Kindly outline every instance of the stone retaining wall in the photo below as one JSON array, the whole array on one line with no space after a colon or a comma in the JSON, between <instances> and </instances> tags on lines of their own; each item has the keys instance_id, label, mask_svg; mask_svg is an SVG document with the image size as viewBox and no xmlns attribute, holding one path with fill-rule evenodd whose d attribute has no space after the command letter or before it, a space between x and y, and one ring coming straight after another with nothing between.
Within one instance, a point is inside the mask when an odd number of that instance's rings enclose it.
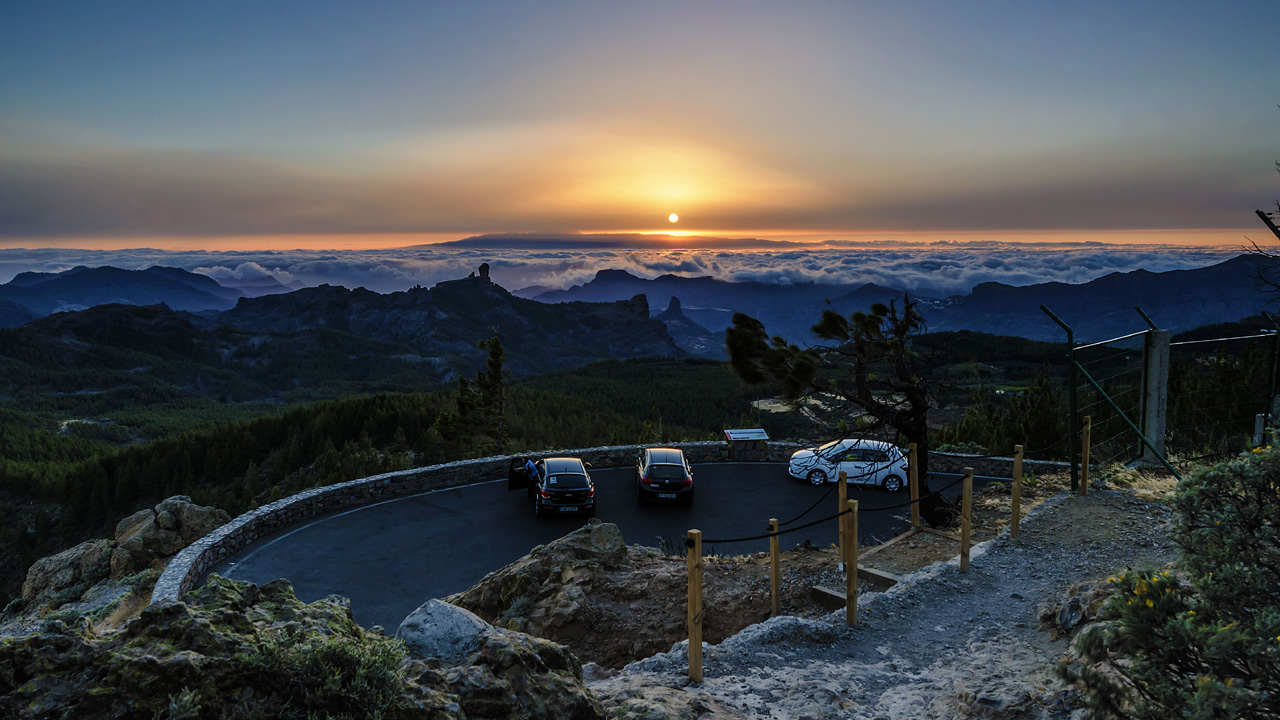
<instances>
[{"instance_id":1,"label":"stone retaining wall","mask_svg":"<svg viewBox=\"0 0 1280 720\"><path fill-rule=\"evenodd\" d=\"M151 602L177 598L202 584L208 569L262 536L318 515L405 495L475 484L506 478L511 455L453 462L378 475L333 485L309 489L241 515L182 550L171 560L154 587ZM543 457L578 456L596 468L629 467L645 445L625 445L541 453ZM729 446L726 442L708 441L670 444L682 449L691 463L725 462L729 460ZM763 458L767 462L783 461L802 445L770 442L765 444Z\"/></svg>"},{"instance_id":2,"label":"stone retaining wall","mask_svg":"<svg viewBox=\"0 0 1280 720\"><path fill-rule=\"evenodd\" d=\"M963 473L965 467L974 467L976 476L982 476L1012 478L1014 458L1010 457L988 457L953 453L941 454L930 452L928 468L931 473ZM1024 473L1031 472L1039 473L1054 472L1064 472L1070 470L1070 463L1063 461L1052 461L1023 459Z\"/></svg>"}]
</instances>

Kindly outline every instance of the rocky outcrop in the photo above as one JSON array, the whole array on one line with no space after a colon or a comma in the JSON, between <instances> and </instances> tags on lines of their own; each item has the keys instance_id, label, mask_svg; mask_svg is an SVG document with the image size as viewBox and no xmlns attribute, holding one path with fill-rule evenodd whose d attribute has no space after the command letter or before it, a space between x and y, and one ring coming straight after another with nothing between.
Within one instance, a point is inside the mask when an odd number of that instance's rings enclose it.
<instances>
[{"instance_id":1,"label":"rocky outcrop","mask_svg":"<svg viewBox=\"0 0 1280 720\"><path fill-rule=\"evenodd\" d=\"M114 540L98 539L87 541L56 555L40 559L29 568L22 590L22 598L27 610L55 609L64 604L76 601L94 586L110 578L117 579L145 570L156 560L170 556L229 520L228 514L220 509L195 505L187 496L174 496L163 501L153 509L142 510L120 521L116 526Z\"/></svg>"},{"instance_id":2,"label":"rocky outcrop","mask_svg":"<svg viewBox=\"0 0 1280 720\"><path fill-rule=\"evenodd\" d=\"M116 548L111 555L111 576L117 578L144 569L155 559L172 555L213 530L230 521L229 515L220 509L195 505L187 496L173 496L161 502L153 509L140 511L120 521L115 530Z\"/></svg>"},{"instance_id":3,"label":"rocky outcrop","mask_svg":"<svg viewBox=\"0 0 1280 720\"><path fill-rule=\"evenodd\" d=\"M55 555L39 559L29 569L22 590L22 598L30 603L41 598L63 598L72 600L89 587L106 578L110 571L110 560L115 543L109 540L99 539L85 542Z\"/></svg>"},{"instance_id":4,"label":"rocky outcrop","mask_svg":"<svg viewBox=\"0 0 1280 720\"><path fill-rule=\"evenodd\" d=\"M512 719L521 718L589 720L604 717L600 705L583 684L580 665L563 647L517 633L498 631L484 634L476 648L456 663L407 656L401 642L358 627L344 599L333 597L306 605L297 600L288 582L276 581L260 587L216 577L181 602L167 601L151 606L117 632L97 636L86 621L72 627L55 621L42 633L0 640L0 718L90 717L112 719L164 717L201 718L250 717L296 718L337 717Z\"/></svg>"},{"instance_id":5,"label":"rocky outcrop","mask_svg":"<svg viewBox=\"0 0 1280 720\"><path fill-rule=\"evenodd\" d=\"M486 576L473 588L445 599L497 626L517 630L566 645L581 659L614 668L638 658L667 650L687 633L685 603L654 602L654 598L683 598L688 590L684 559L660 556L653 549L627 548L616 525L595 521L534 551L512 564ZM704 636L712 643L768 616L767 589L724 567L709 563L704 570L704 589L708 597Z\"/></svg>"}]
</instances>

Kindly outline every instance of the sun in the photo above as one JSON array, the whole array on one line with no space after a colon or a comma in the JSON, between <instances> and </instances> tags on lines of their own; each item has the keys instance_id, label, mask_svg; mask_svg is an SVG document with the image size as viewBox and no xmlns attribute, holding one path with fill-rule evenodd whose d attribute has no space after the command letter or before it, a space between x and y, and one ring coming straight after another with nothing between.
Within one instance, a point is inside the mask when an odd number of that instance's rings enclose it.
<instances>
[{"instance_id":1,"label":"sun","mask_svg":"<svg viewBox=\"0 0 1280 720\"><path fill-rule=\"evenodd\" d=\"M679 218L677 214L673 213L668 216L668 218L669 222L673 223L677 222Z\"/></svg>"}]
</instances>

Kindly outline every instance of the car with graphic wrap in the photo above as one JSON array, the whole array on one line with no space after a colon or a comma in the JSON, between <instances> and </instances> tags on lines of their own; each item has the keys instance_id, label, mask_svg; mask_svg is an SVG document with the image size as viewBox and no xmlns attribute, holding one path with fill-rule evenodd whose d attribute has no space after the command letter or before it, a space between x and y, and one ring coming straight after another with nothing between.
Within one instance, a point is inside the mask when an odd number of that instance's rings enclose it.
<instances>
[{"instance_id":1,"label":"car with graphic wrap","mask_svg":"<svg viewBox=\"0 0 1280 720\"><path fill-rule=\"evenodd\" d=\"M844 472L848 483L856 485L866 485L879 487L889 492L898 492L905 487L908 470L908 462L900 449L888 442L853 438L844 438L814 448L798 451L792 455L788 467L788 473L791 477L804 480L815 486L837 481L840 472Z\"/></svg>"}]
</instances>

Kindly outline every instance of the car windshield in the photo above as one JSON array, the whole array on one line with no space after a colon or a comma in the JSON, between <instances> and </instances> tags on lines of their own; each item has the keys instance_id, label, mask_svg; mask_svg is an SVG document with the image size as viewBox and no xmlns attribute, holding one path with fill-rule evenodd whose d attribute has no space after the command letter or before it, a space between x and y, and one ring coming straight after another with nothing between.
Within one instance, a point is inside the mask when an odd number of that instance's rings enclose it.
<instances>
[{"instance_id":1,"label":"car windshield","mask_svg":"<svg viewBox=\"0 0 1280 720\"><path fill-rule=\"evenodd\" d=\"M587 476L579 474L556 474L548 477L547 484L549 488L566 490L583 489L589 487Z\"/></svg>"},{"instance_id":2,"label":"car windshield","mask_svg":"<svg viewBox=\"0 0 1280 720\"><path fill-rule=\"evenodd\" d=\"M683 467L679 465L661 464L650 465L647 475L653 479L663 479L670 480L679 479L683 480L685 476L685 472Z\"/></svg>"},{"instance_id":3,"label":"car windshield","mask_svg":"<svg viewBox=\"0 0 1280 720\"><path fill-rule=\"evenodd\" d=\"M816 451L818 453L823 453L827 451L831 450L844 441L838 439L837 441L833 441L823 445L819 446Z\"/></svg>"}]
</instances>

